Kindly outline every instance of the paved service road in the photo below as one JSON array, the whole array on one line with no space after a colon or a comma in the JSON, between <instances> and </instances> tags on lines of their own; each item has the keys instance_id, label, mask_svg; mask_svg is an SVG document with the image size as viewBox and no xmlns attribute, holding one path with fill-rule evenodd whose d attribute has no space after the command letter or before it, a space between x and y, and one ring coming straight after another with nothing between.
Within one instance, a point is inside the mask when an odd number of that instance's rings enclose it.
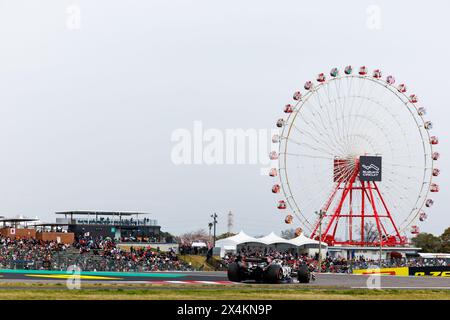
<instances>
[{"instance_id":1,"label":"paved service road","mask_svg":"<svg viewBox=\"0 0 450 320\"><path fill-rule=\"evenodd\" d=\"M380 277L364 275L330 274L318 274L317 279L309 284L280 284L279 287L291 288L294 286L299 286L313 288L329 288L344 289L367 288L367 287L387 289L450 289L450 277L431 277L389 276L385 275ZM228 280L225 272L163 272L141 273L87 272L81 272L80 277L83 282L96 283L138 283L171 284L232 284ZM65 282L72 276L64 271L59 272L31 270L0 270L0 282Z\"/></svg>"}]
</instances>

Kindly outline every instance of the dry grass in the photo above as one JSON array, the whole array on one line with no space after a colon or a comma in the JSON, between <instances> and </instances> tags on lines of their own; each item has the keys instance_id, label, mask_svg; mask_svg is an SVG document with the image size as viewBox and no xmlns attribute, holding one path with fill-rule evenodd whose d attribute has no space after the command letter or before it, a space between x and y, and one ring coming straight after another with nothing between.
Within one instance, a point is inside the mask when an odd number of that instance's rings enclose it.
<instances>
[{"instance_id":1,"label":"dry grass","mask_svg":"<svg viewBox=\"0 0 450 320\"><path fill-rule=\"evenodd\" d=\"M192 267L197 270L208 271L214 271L214 268L206 262L206 258L205 256L195 255L180 255L179 258L187 263L191 263Z\"/></svg>"},{"instance_id":2,"label":"dry grass","mask_svg":"<svg viewBox=\"0 0 450 320\"><path fill-rule=\"evenodd\" d=\"M450 290L367 290L363 289L353 290L327 289L308 289L295 287L282 289L272 286L206 286L200 285L164 286L135 284L137 285L127 284L105 285L101 284L83 285L81 290L68 290L61 284L1 283L0 288L0 299L4 300L15 299L74 300L178 300L186 299L201 300L209 300L213 299L226 300L244 299L255 300L271 299L278 300L316 300L320 299L343 300L382 300L386 299L393 300L399 299L416 300L450 300Z\"/></svg>"}]
</instances>

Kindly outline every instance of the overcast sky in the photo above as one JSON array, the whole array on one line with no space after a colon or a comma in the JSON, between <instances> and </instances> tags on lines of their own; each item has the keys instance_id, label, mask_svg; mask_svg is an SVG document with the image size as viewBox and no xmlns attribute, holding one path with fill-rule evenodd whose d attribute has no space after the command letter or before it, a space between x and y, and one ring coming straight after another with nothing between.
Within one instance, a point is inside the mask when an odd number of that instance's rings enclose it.
<instances>
[{"instance_id":1,"label":"overcast sky","mask_svg":"<svg viewBox=\"0 0 450 320\"><path fill-rule=\"evenodd\" d=\"M85 209L100 210L136 210L152 213L164 230L177 233L206 227L213 212L219 213L218 233L226 231L226 215L230 209L235 216L233 231L245 230L253 236L286 229L269 189L274 181L260 174L261 165L176 165L171 162L172 132L180 128L193 129L193 121L200 120L205 128L238 128L271 129L295 90L319 72L328 72L333 66L364 65L393 74L419 96L435 126L432 132L441 138L438 149L443 157L437 162L443 173L437 180L443 191L434 197L435 204L421 230L439 234L450 225L448 206L450 195L448 130L450 90L449 1L313 1L111 0L28 0L0 0L0 214L38 216L44 221L54 221L54 211ZM371 4L380 9L380 20L374 24Z\"/></svg>"}]
</instances>

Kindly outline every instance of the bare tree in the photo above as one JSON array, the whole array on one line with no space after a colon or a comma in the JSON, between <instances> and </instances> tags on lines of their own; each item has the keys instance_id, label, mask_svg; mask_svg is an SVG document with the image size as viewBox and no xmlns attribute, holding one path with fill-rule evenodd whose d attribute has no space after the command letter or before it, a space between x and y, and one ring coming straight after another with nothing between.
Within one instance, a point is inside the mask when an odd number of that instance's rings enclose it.
<instances>
[{"instance_id":1,"label":"bare tree","mask_svg":"<svg viewBox=\"0 0 450 320\"><path fill-rule=\"evenodd\" d=\"M293 229L287 229L282 231L281 232L281 237L284 239L288 240L292 239L296 237L295 230Z\"/></svg>"},{"instance_id":2,"label":"bare tree","mask_svg":"<svg viewBox=\"0 0 450 320\"><path fill-rule=\"evenodd\" d=\"M379 233L377 228L375 224L371 221L364 223L364 241L367 242L371 242L378 241L379 239Z\"/></svg>"},{"instance_id":3,"label":"bare tree","mask_svg":"<svg viewBox=\"0 0 450 320\"><path fill-rule=\"evenodd\" d=\"M220 235L219 234L216 238L216 240L219 240L234 236L235 235L237 234L230 232L232 233L227 232L225 233L224 233Z\"/></svg>"},{"instance_id":4,"label":"bare tree","mask_svg":"<svg viewBox=\"0 0 450 320\"><path fill-rule=\"evenodd\" d=\"M210 235L209 236L207 231L203 229L199 229L199 230L187 232L183 234L180 235L177 239L179 243L187 244L191 244L196 241L209 242L213 241Z\"/></svg>"}]
</instances>

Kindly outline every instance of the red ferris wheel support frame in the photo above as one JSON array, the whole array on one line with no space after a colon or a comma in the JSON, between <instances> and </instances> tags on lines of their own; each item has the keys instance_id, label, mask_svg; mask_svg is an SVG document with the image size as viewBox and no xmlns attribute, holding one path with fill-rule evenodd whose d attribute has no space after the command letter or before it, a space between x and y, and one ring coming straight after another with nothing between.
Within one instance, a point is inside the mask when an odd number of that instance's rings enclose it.
<instances>
[{"instance_id":1,"label":"red ferris wheel support frame","mask_svg":"<svg viewBox=\"0 0 450 320\"><path fill-rule=\"evenodd\" d=\"M311 239L319 239L318 231L321 221L327 220L324 231L321 235L321 240L330 245L369 246L401 246L406 244L406 238L401 236L400 232L375 181L361 181L358 176L359 174L359 160L356 160L354 168L335 182L336 184L331 194L322 209L323 217L318 220L311 235ZM343 241L339 241L335 239L337 228L341 219L348 219L348 239ZM377 239L370 240L366 240L365 229L365 223L368 221L375 221L377 233ZM353 197L356 192L361 194L360 212L354 212L352 206L354 202ZM360 219L360 226L359 237L355 237L356 234L353 229L353 222ZM387 219L387 223L391 224L393 228L393 234L388 234L382 220L383 218ZM327 213L336 196L339 199L335 208L330 215ZM347 200L349 212L343 212L342 209ZM380 200L381 208L377 208L376 199ZM365 210L369 207L370 210Z\"/></svg>"}]
</instances>

